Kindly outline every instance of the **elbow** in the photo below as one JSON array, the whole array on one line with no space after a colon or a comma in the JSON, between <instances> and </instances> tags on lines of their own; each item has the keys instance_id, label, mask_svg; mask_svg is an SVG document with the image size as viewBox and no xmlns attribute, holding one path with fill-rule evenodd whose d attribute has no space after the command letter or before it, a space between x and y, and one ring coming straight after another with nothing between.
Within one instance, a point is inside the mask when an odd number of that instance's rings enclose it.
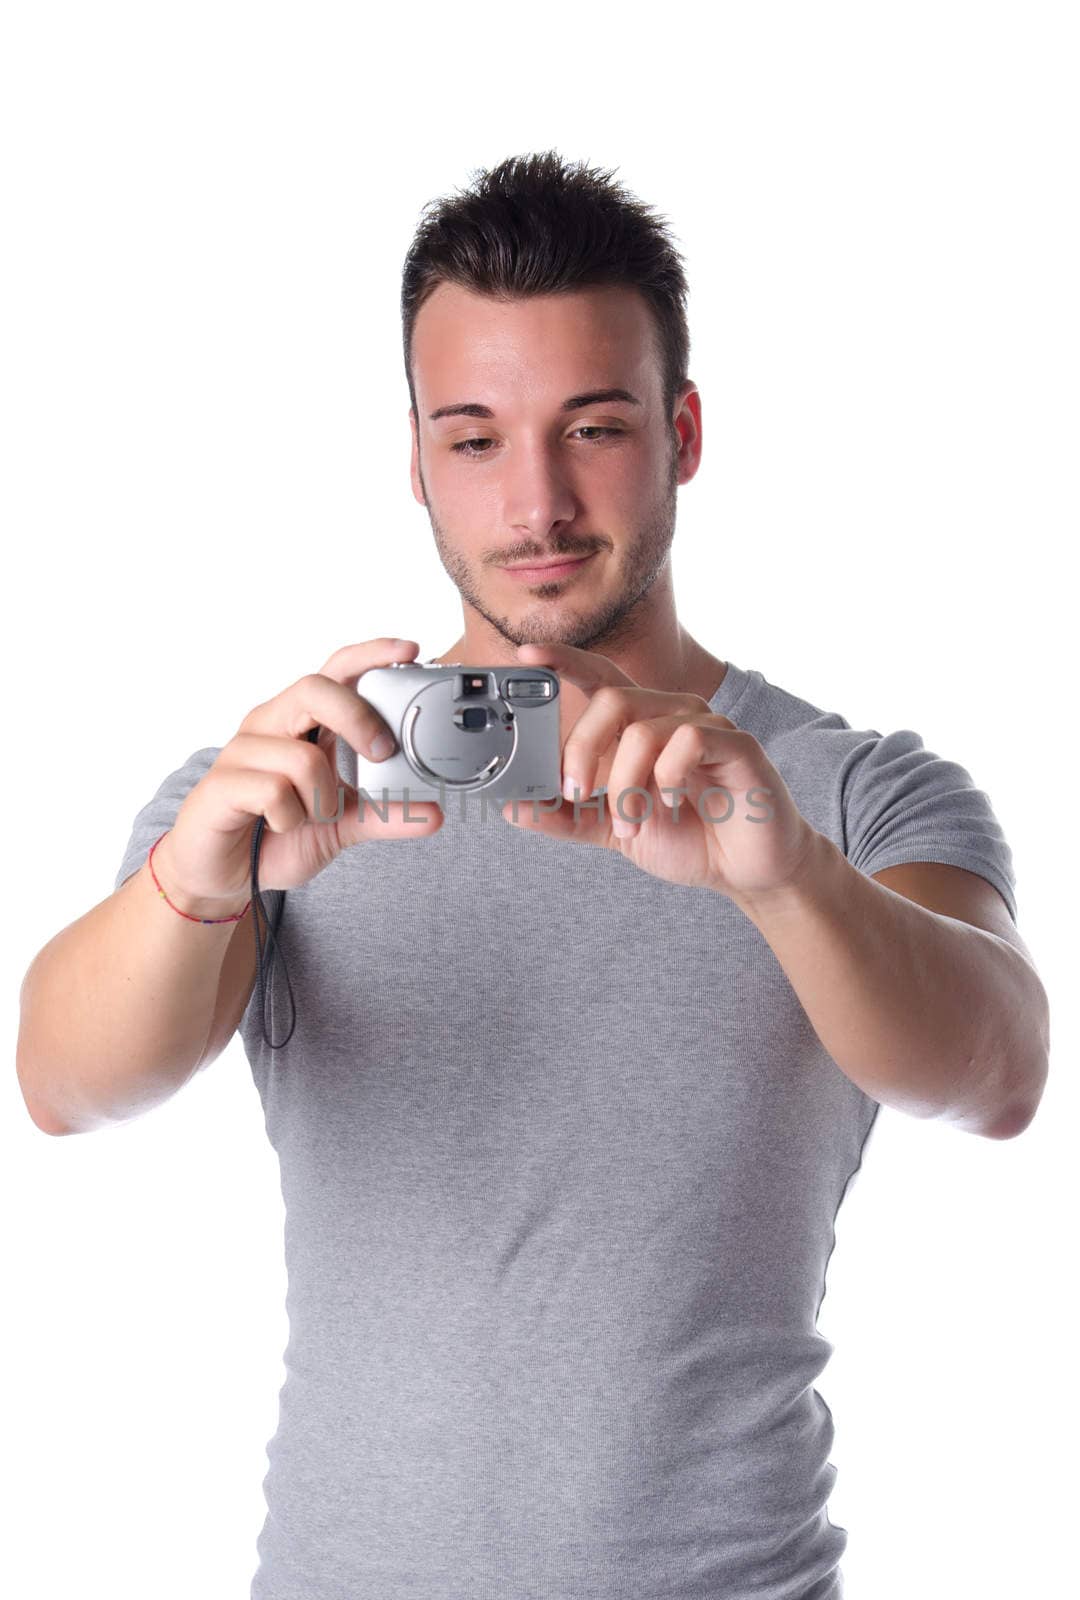
<instances>
[{"instance_id":1,"label":"elbow","mask_svg":"<svg viewBox=\"0 0 1080 1600\"><path fill-rule=\"evenodd\" d=\"M31 981L39 958L35 957L23 978L19 993L20 1017L16 1048L16 1074L19 1088L30 1119L41 1132L57 1136L65 1133L69 1130L43 1106L30 1086L35 1076L30 1067L28 1037Z\"/></svg>"},{"instance_id":2,"label":"elbow","mask_svg":"<svg viewBox=\"0 0 1080 1600\"><path fill-rule=\"evenodd\" d=\"M1017 1137L1027 1129L1034 1117L1037 1107L1026 1103L1009 1109L999 1120L984 1130L984 1137L995 1140L1005 1140Z\"/></svg>"},{"instance_id":3,"label":"elbow","mask_svg":"<svg viewBox=\"0 0 1080 1600\"><path fill-rule=\"evenodd\" d=\"M60 1119L44 1102L34 1086L41 1081L41 1074L32 1068L27 1031L25 1012L20 1022L16 1046L16 1074L19 1087L29 1118L40 1132L53 1136L63 1136L76 1130Z\"/></svg>"},{"instance_id":4,"label":"elbow","mask_svg":"<svg viewBox=\"0 0 1080 1600\"><path fill-rule=\"evenodd\" d=\"M985 1136L994 1139L1012 1139L1025 1132L1034 1119L1043 1095L1048 1077L1050 1050L1050 1025L1049 1004L1045 989L1038 977L1034 975L1033 998L1026 1013L1026 1035L1034 1044L1035 1055L1022 1070L1012 1073L1013 1089L1006 1107L998 1119L985 1130Z\"/></svg>"},{"instance_id":5,"label":"elbow","mask_svg":"<svg viewBox=\"0 0 1080 1600\"><path fill-rule=\"evenodd\" d=\"M1043 1056L1037 1068L1029 1073L1022 1090L1018 1090L999 1118L985 1130L985 1137L998 1140L1012 1139L1025 1132L1034 1119L1043 1095L1048 1074L1048 1057Z\"/></svg>"},{"instance_id":6,"label":"elbow","mask_svg":"<svg viewBox=\"0 0 1080 1600\"><path fill-rule=\"evenodd\" d=\"M50 1136L63 1136L75 1131L72 1127L60 1120L27 1089L22 1069L17 1066L20 1088L25 1106L30 1119L38 1130Z\"/></svg>"},{"instance_id":7,"label":"elbow","mask_svg":"<svg viewBox=\"0 0 1080 1600\"><path fill-rule=\"evenodd\" d=\"M52 1118L48 1112L34 1107L28 1103L28 1112L33 1123L42 1133L53 1136L63 1136L75 1133L75 1129Z\"/></svg>"},{"instance_id":8,"label":"elbow","mask_svg":"<svg viewBox=\"0 0 1080 1600\"><path fill-rule=\"evenodd\" d=\"M53 1114L28 1087L29 1076L23 1054L17 1050L16 1059L16 1070L20 1091L30 1119L36 1128L43 1133L52 1136L62 1136L75 1131Z\"/></svg>"}]
</instances>

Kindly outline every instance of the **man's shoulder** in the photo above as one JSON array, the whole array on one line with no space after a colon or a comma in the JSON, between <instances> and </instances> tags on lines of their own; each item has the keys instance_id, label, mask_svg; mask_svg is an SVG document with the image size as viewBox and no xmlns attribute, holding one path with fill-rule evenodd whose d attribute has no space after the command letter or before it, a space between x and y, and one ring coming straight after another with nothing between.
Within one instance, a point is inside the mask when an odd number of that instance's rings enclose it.
<instances>
[{"instance_id":1,"label":"man's shoulder","mask_svg":"<svg viewBox=\"0 0 1080 1600\"><path fill-rule=\"evenodd\" d=\"M764 748L781 740L790 746L819 743L819 735L831 731L852 731L849 723L839 712L827 710L812 700L770 680L759 671L750 673L751 682L732 720L754 734Z\"/></svg>"}]
</instances>

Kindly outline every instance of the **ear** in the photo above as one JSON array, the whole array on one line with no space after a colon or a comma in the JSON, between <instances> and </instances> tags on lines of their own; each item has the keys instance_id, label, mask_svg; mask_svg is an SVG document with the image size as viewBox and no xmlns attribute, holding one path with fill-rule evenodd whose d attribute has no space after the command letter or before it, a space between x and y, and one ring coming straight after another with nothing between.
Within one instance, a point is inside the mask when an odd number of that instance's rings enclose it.
<instances>
[{"instance_id":1,"label":"ear","mask_svg":"<svg viewBox=\"0 0 1080 1600\"><path fill-rule=\"evenodd\" d=\"M688 380L678 396L672 425L676 436L678 456L677 480L680 486L690 481L696 474L700 465L702 446L702 423L700 394L695 385Z\"/></svg>"},{"instance_id":2,"label":"ear","mask_svg":"<svg viewBox=\"0 0 1080 1600\"><path fill-rule=\"evenodd\" d=\"M420 452L416 413L414 407L409 408L409 417L412 439L410 467L410 477L413 495L419 504L426 507L427 501L424 492L421 474Z\"/></svg>"}]
</instances>

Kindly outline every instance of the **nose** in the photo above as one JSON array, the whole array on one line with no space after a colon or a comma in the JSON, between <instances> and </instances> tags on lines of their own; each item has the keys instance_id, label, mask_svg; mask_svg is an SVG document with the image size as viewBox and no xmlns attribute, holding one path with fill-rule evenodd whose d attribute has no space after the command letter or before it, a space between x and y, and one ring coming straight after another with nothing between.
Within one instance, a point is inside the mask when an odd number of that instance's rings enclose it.
<instances>
[{"instance_id":1,"label":"nose","mask_svg":"<svg viewBox=\"0 0 1080 1600\"><path fill-rule=\"evenodd\" d=\"M563 469L551 448L540 442L531 445L519 442L509 456L503 471L503 503L502 510L504 525L543 541L565 524L572 522L578 509L576 497Z\"/></svg>"}]
</instances>

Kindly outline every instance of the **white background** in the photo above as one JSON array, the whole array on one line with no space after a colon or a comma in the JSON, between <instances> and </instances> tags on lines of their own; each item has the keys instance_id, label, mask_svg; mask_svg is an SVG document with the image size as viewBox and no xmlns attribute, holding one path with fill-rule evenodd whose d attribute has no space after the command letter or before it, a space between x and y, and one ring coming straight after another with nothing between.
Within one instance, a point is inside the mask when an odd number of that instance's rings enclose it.
<instances>
[{"instance_id":1,"label":"white background","mask_svg":"<svg viewBox=\"0 0 1080 1600\"><path fill-rule=\"evenodd\" d=\"M845 1600L1057 1595L1074 1572L1077 1215L1073 660L1077 518L1077 53L1072 6L968 4L492 8L34 3L6 8L0 38L2 516L6 550L5 1013L9 1066L2 1083L4 1535L0 1587L24 1600L101 1591L114 1600L247 1599L287 1332L278 1170L240 1042L156 1111L97 1135L49 1139L28 1120L14 1067L20 977L44 942L110 894L135 813L194 748L227 743L246 712L352 641L398 633L437 655L458 637L461 609L408 483L409 435L398 309L401 265L423 204L508 155L547 147L607 169L668 218L690 275L691 374L703 397L701 471L681 492L673 567L682 621L712 652L878 732L909 726L988 791L1014 852L1022 929L1052 999L1052 1075L1035 1123L1017 1141L993 1142L885 1110L840 1219L819 1326L837 1352L817 1384L836 1421L831 1521L848 1530Z\"/></svg>"}]
</instances>

